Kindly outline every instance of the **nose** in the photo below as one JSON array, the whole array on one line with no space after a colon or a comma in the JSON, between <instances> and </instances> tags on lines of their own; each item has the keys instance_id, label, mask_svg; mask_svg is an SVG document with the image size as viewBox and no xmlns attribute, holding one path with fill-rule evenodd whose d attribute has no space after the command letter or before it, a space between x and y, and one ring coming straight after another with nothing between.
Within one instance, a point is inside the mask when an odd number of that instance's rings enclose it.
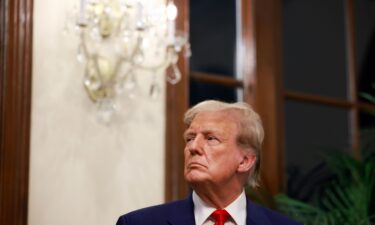
<instances>
[{"instance_id":1,"label":"nose","mask_svg":"<svg viewBox=\"0 0 375 225\"><path fill-rule=\"evenodd\" d=\"M187 142L186 147L190 153L190 154L195 155L197 154L200 155L203 153L203 139L201 135L197 135L195 138L188 143Z\"/></svg>"}]
</instances>

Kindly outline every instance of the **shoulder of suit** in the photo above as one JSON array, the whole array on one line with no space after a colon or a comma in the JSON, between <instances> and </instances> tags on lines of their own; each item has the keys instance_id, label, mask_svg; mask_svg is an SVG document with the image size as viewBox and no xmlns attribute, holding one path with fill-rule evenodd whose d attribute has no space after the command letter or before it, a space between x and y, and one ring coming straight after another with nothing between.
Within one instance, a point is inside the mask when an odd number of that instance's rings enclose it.
<instances>
[{"instance_id":1,"label":"shoulder of suit","mask_svg":"<svg viewBox=\"0 0 375 225\"><path fill-rule=\"evenodd\" d=\"M186 200L177 200L179 201L175 201L167 203L156 205L139 209L136 210L128 213L125 215L130 214L142 214L147 213L145 214L151 213L164 211L174 209L181 207L181 205L183 205L187 204Z\"/></svg>"},{"instance_id":2,"label":"shoulder of suit","mask_svg":"<svg viewBox=\"0 0 375 225\"><path fill-rule=\"evenodd\" d=\"M262 218L263 222L265 218L266 219L269 221L269 224L273 224L294 225L301 225L301 224L291 219L277 211L273 210L257 204L250 201L247 202L251 205L250 209L250 214L252 214L251 211L252 210L257 212L256 215L257 213L256 217Z\"/></svg>"},{"instance_id":3,"label":"shoulder of suit","mask_svg":"<svg viewBox=\"0 0 375 225\"><path fill-rule=\"evenodd\" d=\"M135 210L130 212L123 215L119 218L119 221L124 221L116 223L119 225L126 224L154 224L156 219L159 218L166 218L170 217L170 215L176 212L186 211L189 207L190 209L190 203L188 199L184 200L181 200L163 204L157 205L152 206Z\"/></svg>"}]
</instances>

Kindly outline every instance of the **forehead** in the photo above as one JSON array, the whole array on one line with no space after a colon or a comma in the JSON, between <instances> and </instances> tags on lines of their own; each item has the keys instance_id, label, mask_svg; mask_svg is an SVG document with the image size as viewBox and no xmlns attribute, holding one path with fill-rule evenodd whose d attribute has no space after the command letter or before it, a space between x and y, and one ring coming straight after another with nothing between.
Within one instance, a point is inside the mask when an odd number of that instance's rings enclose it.
<instances>
[{"instance_id":1,"label":"forehead","mask_svg":"<svg viewBox=\"0 0 375 225\"><path fill-rule=\"evenodd\" d=\"M201 112L196 115L192 121L192 122L189 127L188 130L197 129L218 131L233 132L237 131L238 125L238 118L235 114L234 112L228 111L217 111L213 112L207 111L209 112Z\"/></svg>"}]
</instances>

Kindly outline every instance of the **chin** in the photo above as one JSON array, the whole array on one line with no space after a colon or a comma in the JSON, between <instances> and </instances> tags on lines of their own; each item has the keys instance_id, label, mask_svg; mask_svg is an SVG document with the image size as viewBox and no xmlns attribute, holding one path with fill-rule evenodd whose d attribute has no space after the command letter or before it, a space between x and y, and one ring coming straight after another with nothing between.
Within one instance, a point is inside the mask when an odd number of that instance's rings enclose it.
<instances>
[{"instance_id":1,"label":"chin","mask_svg":"<svg viewBox=\"0 0 375 225\"><path fill-rule=\"evenodd\" d=\"M205 182L207 179L204 175L199 173L200 172L191 171L186 174L185 175L185 179L189 184L193 184Z\"/></svg>"}]
</instances>

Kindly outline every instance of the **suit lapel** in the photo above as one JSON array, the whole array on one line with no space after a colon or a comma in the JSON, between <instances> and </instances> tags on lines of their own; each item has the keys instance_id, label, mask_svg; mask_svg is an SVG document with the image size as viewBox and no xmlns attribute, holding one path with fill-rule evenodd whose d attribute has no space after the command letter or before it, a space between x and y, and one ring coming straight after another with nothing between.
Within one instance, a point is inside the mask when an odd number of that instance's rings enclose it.
<instances>
[{"instance_id":1,"label":"suit lapel","mask_svg":"<svg viewBox=\"0 0 375 225\"><path fill-rule=\"evenodd\" d=\"M192 196L191 195L186 199L180 202L182 203L173 208L169 214L168 223L172 225L195 225L194 210L194 205L192 200Z\"/></svg>"}]
</instances>

